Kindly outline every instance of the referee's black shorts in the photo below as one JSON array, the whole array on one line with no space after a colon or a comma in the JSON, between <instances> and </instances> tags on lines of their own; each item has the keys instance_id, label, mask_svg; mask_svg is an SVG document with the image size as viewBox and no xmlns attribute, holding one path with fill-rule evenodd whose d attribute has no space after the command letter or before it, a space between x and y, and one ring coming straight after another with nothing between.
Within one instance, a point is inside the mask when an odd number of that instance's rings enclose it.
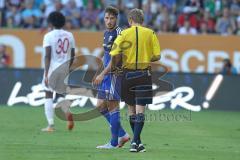
<instances>
[{"instance_id":1,"label":"referee's black shorts","mask_svg":"<svg viewBox=\"0 0 240 160\"><path fill-rule=\"evenodd\" d=\"M148 69L144 70L132 70L124 69L123 73L122 82L121 96L121 100L125 102L126 104L134 106L135 105L140 105L145 106L148 104L152 104L153 91L152 90L152 78L151 73Z\"/></svg>"}]
</instances>

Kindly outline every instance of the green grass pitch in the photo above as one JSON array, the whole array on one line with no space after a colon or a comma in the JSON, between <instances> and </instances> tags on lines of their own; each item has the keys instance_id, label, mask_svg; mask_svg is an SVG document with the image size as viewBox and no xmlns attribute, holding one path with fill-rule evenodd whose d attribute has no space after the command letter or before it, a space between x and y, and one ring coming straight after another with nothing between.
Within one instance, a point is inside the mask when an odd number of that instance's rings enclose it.
<instances>
[{"instance_id":1,"label":"green grass pitch","mask_svg":"<svg viewBox=\"0 0 240 160\"><path fill-rule=\"evenodd\" d=\"M95 149L96 145L102 144L108 141L110 135L108 126L103 117L84 122L76 122L74 130L70 132L66 130L66 122L58 119L55 120L56 132L52 133L43 133L39 130L47 125L43 112L43 107L18 106L12 107L0 106L0 160L91 160L194 160L240 160L240 112L235 112L213 111L207 110L197 113L190 112L183 110L174 110L176 111L164 110L159 112L147 111L147 121L143 133L142 138L147 150L147 153L129 153L128 149L129 143L124 148L112 150L99 150ZM129 125L125 114L127 110L122 110L122 123L125 129L131 134ZM163 116L159 118L159 115Z\"/></svg>"}]
</instances>

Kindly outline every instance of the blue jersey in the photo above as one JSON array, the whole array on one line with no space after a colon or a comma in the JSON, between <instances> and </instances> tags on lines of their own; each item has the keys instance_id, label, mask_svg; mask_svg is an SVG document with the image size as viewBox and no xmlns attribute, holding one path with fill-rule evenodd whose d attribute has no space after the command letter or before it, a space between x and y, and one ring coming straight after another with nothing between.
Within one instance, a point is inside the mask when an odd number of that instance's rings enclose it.
<instances>
[{"instance_id":1,"label":"blue jersey","mask_svg":"<svg viewBox=\"0 0 240 160\"><path fill-rule=\"evenodd\" d=\"M104 50L104 54L103 61L104 67L107 67L110 61L111 57L109 53L110 53L112 46L114 41L121 32L121 28L117 26L114 30L110 31L105 31L104 34L104 45L103 43Z\"/></svg>"},{"instance_id":2,"label":"blue jersey","mask_svg":"<svg viewBox=\"0 0 240 160\"><path fill-rule=\"evenodd\" d=\"M108 74L106 75L105 75L101 85L98 86L98 99L111 100L115 100L119 101L120 100L121 84L121 76L117 76L112 74ZM113 44L118 35L121 33L121 28L117 26L114 30L110 31L105 31L104 34L104 42L103 46L104 48L104 52L103 61L104 67L107 67L111 59L110 52Z\"/></svg>"}]
</instances>

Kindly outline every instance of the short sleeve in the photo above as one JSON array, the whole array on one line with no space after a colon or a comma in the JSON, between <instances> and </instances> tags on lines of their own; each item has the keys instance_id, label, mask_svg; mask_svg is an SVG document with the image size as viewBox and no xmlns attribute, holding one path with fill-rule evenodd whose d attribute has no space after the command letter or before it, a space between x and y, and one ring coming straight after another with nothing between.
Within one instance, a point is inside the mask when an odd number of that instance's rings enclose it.
<instances>
[{"instance_id":1,"label":"short sleeve","mask_svg":"<svg viewBox=\"0 0 240 160\"><path fill-rule=\"evenodd\" d=\"M122 30L120 27L118 27L116 28L117 36L121 34Z\"/></svg>"},{"instance_id":2,"label":"short sleeve","mask_svg":"<svg viewBox=\"0 0 240 160\"><path fill-rule=\"evenodd\" d=\"M110 55L113 56L117 55L121 53L122 53L122 51L120 45L120 43L121 45L124 40L123 35L124 34L119 34L115 40L112 46L112 48L110 52Z\"/></svg>"},{"instance_id":3,"label":"short sleeve","mask_svg":"<svg viewBox=\"0 0 240 160\"><path fill-rule=\"evenodd\" d=\"M44 37L43 42L43 48L50 46L51 46L50 42L50 38L47 33Z\"/></svg>"},{"instance_id":4,"label":"short sleeve","mask_svg":"<svg viewBox=\"0 0 240 160\"><path fill-rule=\"evenodd\" d=\"M159 41L154 31L152 37L153 52L154 57L155 56L159 56L160 54L160 46Z\"/></svg>"}]
</instances>

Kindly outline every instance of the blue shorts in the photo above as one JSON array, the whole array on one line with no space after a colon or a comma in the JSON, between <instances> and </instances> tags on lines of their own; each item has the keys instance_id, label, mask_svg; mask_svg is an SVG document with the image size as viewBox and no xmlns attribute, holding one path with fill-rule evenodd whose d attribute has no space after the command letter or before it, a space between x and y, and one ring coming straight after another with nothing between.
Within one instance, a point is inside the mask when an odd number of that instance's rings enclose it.
<instances>
[{"instance_id":1,"label":"blue shorts","mask_svg":"<svg viewBox=\"0 0 240 160\"><path fill-rule=\"evenodd\" d=\"M98 99L111 100L120 101L121 99L121 82L122 76L117 76L113 74L109 74L105 76L102 82L98 87L98 92L97 97Z\"/></svg>"}]
</instances>

